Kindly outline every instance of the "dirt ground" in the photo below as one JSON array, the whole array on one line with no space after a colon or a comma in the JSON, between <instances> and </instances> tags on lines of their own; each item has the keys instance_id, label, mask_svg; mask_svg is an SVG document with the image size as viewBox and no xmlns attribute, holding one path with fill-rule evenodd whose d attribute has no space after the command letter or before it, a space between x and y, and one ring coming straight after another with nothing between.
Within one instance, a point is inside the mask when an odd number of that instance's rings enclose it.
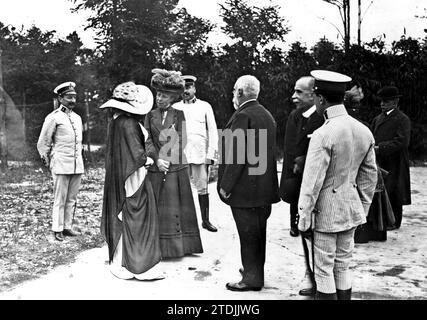
<instances>
[{"instance_id":1,"label":"dirt ground","mask_svg":"<svg viewBox=\"0 0 427 320\"><path fill-rule=\"evenodd\" d=\"M267 255L265 269L265 288L259 292L233 292L225 289L225 284L230 281L239 281L240 258L238 237L230 208L220 201L217 195L215 183L211 183L211 220L220 230L215 234L201 228L201 235L204 249L204 253L170 261L163 261L159 264L167 277L163 280L154 281L122 280L114 277L108 270L106 246L85 251L78 256L75 262L54 268L48 273L35 280L29 280L11 289L0 293L0 300L33 299L77 299L184 300L299 300L308 299L298 295L298 290L304 286L304 262L300 237L294 238L289 235L289 222L288 205L282 202L275 205L268 223L267 240ZM352 266L354 274L353 289L353 298L365 300L423 300L427 298L427 167L418 167L411 170L413 204L404 208L404 216L401 230L388 231L388 240L384 242L370 242L366 244L356 244ZM68 243L79 240L67 238Z\"/></svg>"}]
</instances>

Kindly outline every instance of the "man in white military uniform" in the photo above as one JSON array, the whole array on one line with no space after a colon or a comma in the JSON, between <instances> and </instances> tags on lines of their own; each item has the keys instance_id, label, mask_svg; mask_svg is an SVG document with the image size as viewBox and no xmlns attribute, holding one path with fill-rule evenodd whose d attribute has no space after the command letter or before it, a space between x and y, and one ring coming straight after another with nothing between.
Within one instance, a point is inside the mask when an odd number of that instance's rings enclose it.
<instances>
[{"instance_id":1,"label":"man in white military uniform","mask_svg":"<svg viewBox=\"0 0 427 320\"><path fill-rule=\"evenodd\" d=\"M316 299L338 300L351 300L352 278L349 267L354 246L354 233L357 226L366 222L366 218L374 194L377 178L373 135L367 127L349 115L342 103L347 83L351 81L350 77L335 72L320 70L315 70L310 73L315 79L314 87L316 111L325 117L325 124L313 132L309 146L303 177L298 206L300 218L298 226L303 236L312 236L314 243L314 271L317 288ZM308 232L312 228L313 234Z\"/></svg>"},{"instance_id":2,"label":"man in white military uniform","mask_svg":"<svg viewBox=\"0 0 427 320\"><path fill-rule=\"evenodd\" d=\"M56 240L63 241L65 236L77 236L76 232L72 230L72 222L76 204L77 194L79 189L84 168L82 154L82 124L81 117L72 111L76 104L76 98L75 83L71 82L67 82L55 87L54 92L59 103L59 107L52 112L46 117L38 140L37 147L39 153L45 165L50 169L53 179L54 189L53 187L54 199L52 217L52 229Z\"/></svg>"},{"instance_id":3,"label":"man in white military uniform","mask_svg":"<svg viewBox=\"0 0 427 320\"><path fill-rule=\"evenodd\" d=\"M218 148L218 133L213 111L211 106L208 102L195 98L196 90L195 83L197 78L188 74L188 76L181 76L185 82L185 90L183 94L183 100L173 105L173 107L184 112L186 124L187 139L187 143L184 150L189 166L190 178L197 190L201 213L202 221L202 227L212 232L216 232L217 228L210 223L209 218L209 195L208 191L209 167L215 161Z\"/></svg>"}]
</instances>

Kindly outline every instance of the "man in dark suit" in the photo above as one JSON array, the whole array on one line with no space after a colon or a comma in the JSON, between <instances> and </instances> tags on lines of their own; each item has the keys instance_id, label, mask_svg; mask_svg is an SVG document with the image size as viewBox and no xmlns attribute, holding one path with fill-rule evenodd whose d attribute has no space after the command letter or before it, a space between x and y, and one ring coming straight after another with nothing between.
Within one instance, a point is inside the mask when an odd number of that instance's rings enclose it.
<instances>
[{"instance_id":1,"label":"man in dark suit","mask_svg":"<svg viewBox=\"0 0 427 320\"><path fill-rule=\"evenodd\" d=\"M376 144L375 148L378 165L382 168L389 172L385 179L385 185L395 217L396 223L395 225L398 230L401 226L402 216L402 206L411 204L410 182L409 159L408 147L410 140L411 125L410 120L398 107L400 94L397 88L393 86L386 86L379 90L377 95L380 97L382 113L375 118L371 125L371 131L373 132Z\"/></svg>"},{"instance_id":2,"label":"man in dark suit","mask_svg":"<svg viewBox=\"0 0 427 320\"><path fill-rule=\"evenodd\" d=\"M298 227L298 200L299 190L302 179L302 175L311 134L324 123L324 119L316 111L314 104L314 95L313 90L314 82L314 78L306 76L301 78L296 82L292 99L296 107L290 114L287 121L284 143L284 157L282 173L280 185L280 196L282 200L290 204L290 235L294 237L299 236ZM296 180L298 182L290 184L295 187L298 191L289 190L287 183L292 180ZM294 197L288 194L293 193Z\"/></svg>"},{"instance_id":3,"label":"man in dark suit","mask_svg":"<svg viewBox=\"0 0 427 320\"><path fill-rule=\"evenodd\" d=\"M295 83L294 92L292 99L296 107L290 114L287 121L284 142L284 155L282 172L280 184L279 194L282 200L290 204L290 235L296 238L299 234L298 227L298 203L299 191L301 186L303 171L311 134L324 123L324 118L316 112L316 108L314 104L314 94L313 90L315 79L309 75L301 78ZM308 296L314 295L315 291L314 283L310 279L308 269L304 278L309 282L306 288L299 291L299 295Z\"/></svg>"},{"instance_id":4,"label":"man in dark suit","mask_svg":"<svg viewBox=\"0 0 427 320\"><path fill-rule=\"evenodd\" d=\"M264 266L265 260L267 220L271 212L271 204L279 202L278 189L277 166L275 155L276 123L270 112L261 105L257 100L260 89L260 83L254 76L246 75L241 77L236 81L233 92L233 103L236 110L220 136L220 161L217 187L221 200L230 206L232 211L240 239L241 257L243 267L240 271L242 275L242 280L236 283L227 283L226 288L235 291L259 291L264 285Z\"/></svg>"}]
</instances>

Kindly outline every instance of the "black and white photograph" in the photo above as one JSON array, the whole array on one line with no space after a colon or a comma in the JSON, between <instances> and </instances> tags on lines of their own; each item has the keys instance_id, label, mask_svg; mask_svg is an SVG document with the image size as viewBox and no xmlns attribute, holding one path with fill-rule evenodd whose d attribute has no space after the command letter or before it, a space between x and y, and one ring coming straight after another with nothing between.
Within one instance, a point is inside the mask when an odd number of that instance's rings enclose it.
<instances>
[{"instance_id":1,"label":"black and white photograph","mask_svg":"<svg viewBox=\"0 0 427 320\"><path fill-rule=\"evenodd\" d=\"M420 0L6 0L0 3L0 300L126 300L163 301L155 311L163 319L226 317L259 319L280 307L270 303L301 300L417 301L427 300L427 1Z\"/></svg>"}]
</instances>

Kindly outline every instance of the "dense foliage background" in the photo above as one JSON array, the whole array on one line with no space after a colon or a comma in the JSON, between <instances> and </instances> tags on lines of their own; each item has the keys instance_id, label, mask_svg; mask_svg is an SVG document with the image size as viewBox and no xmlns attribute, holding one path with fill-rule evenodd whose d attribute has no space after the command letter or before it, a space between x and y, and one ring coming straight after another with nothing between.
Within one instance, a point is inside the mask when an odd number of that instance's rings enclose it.
<instances>
[{"instance_id":1,"label":"dense foliage background","mask_svg":"<svg viewBox=\"0 0 427 320\"><path fill-rule=\"evenodd\" d=\"M91 10L94 14L87 20L87 27L96 31L98 47L94 50L85 48L75 32L63 39L59 38L55 31L42 31L34 25L29 31L0 23L0 45L2 53L4 88L19 113L25 120L23 126L26 149L13 149L13 135L9 134L9 159L38 158L35 146L44 118L52 109L52 88L64 81L76 81L78 88L78 105L77 110L90 130L90 142L103 145L106 134L106 115L97 108L109 97L113 88L121 82L132 80L148 86L152 69L156 67L179 70L184 74L192 74L198 77L198 96L212 104L219 128L223 127L234 110L231 101L233 84L238 77L244 74L252 74L259 78L262 84L260 102L271 111L278 124L278 155L282 152L284 130L288 115L293 107L291 99L294 84L297 79L315 69L329 69L351 75L353 83L361 85L366 96L362 101L362 119L369 122L380 112L375 94L383 85L396 85L403 95L399 106L412 119L412 136L410 151L412 159L423 159L427 154L427 40L402 36L400 40L387 45L381 38L357 45L348 42L336 43L321 39L310 49L298 42L286 45L286 35L292 27L279 15L277 6L255 7L242 0L226 0L221 7L220 14L223 20L222 31L232 40L215 48L206 44L207 37L214 27L210 22L190 15L185 8L178 8L178 0L70 0L75 4L75 14L82 10ZM12 132L12 114L8 113L8 130Z\"/></svg>"}]
</instances>

